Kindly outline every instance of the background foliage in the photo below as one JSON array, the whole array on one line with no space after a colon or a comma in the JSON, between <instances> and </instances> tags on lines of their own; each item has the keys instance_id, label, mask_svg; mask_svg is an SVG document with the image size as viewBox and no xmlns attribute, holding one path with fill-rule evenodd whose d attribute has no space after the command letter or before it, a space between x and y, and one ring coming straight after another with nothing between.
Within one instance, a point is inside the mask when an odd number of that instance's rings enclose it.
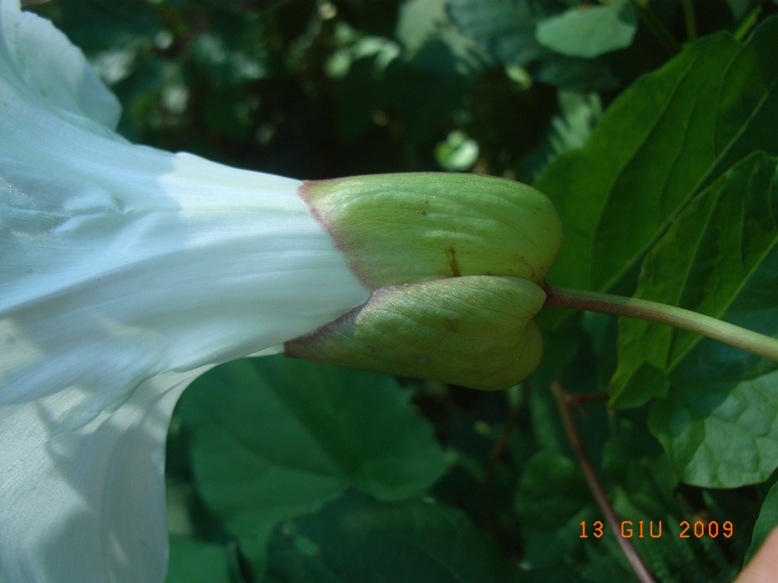
<instances>
[{"instance_id":1,"label":"background foliage","mask_svg":"<svg viewBox=\"0 0 778 583\"><path fill-rule=\"evenodd\" d=\"M53 0L29 6L51 19L81 46L126 107L120 131L131 140L173 150L188 150L229 164L303 178L416 170L470 171L534 182L556 202L565 223L566 243L549 280L555 284L634 295L687 307L773 335L778 334L778 59L776 3L751 0L148 0ZM663 527L663 536L630 539L658 581L666 582L729 581L778 520L778 488L773 487L778 460L778 365L665 327L549 308L541 316L547 337L545 362L529 381L504 393L479 393L455 387L335 369L274 357L228 364L201 378L184 394L168 439L168 490L171 537L170 582L297 582L628 581L636 578L608 526L602 539L593 537L594 521L603 520L566 435L551 385L571 396L578 433L619 519ZM706 535L682 537L683 520L704 525ZM732 537L710 534L727 520L733 525Z\"/></svg>"}]
</instances>

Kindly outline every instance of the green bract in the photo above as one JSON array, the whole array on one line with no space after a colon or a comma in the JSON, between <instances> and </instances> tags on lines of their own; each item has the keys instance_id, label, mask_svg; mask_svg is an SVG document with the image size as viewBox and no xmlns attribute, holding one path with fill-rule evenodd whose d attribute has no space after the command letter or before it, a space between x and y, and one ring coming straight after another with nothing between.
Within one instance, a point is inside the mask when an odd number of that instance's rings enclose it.
<instances>
[{"instance_id":1,"label":"green bract","mask_svg":"<svg viewBox=\"0 0 778 583\"><path fill-rule=\"evenodd\" d=\"M526 279L480 276L465 277L390 287L375 291L367 303L311 334L286 343L286 354L311 360L419 378L438 380L478 389L505 389L530 375L539 362L542 354L542 339L540 331L532 318L542 307L546 296L541 288Z\"/></svg>"},{"instance_id":2,"label":"green bract","mask_svg":"<svg viewBox=\"0 0 778 583\"><path fill-rule=\"evenodd\" d=\"M332 235L339 250L345 254L353 271L368 288L375 289L391 285L470 275L496 275L519 277L541 285L560 247L562 236L561 222L555 208L546 196L528 185L503 179L456 173L411 173L363 176L304 183L299 191L316 216Z\"/></svg>"},{"instance_id":3,"label":"green bract","mask_svg":"<svg viewBox=\"0 0 778 583\"><path fill-rule=\"evenodd\" d=\"M367 302L309 335L285 343L286 354L317 361L418 378L432 379L480 389L503 389L519 382L532 373L542 355L542 336L532 319L547 298L541 286L562 242L561 222L551 202L537 190L514 181L470 175L426 173L366 176L304 183L300 192L347 259L352 270L365 285L375 291Z\"/></svg>"}]
</instances>

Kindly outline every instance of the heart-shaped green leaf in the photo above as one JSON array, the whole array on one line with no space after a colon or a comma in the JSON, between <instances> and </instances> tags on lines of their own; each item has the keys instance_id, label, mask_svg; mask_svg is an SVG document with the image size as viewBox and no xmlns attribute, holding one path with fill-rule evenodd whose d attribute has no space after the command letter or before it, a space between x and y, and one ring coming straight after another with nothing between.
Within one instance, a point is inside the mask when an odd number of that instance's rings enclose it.
<instances>
[{"instance_id":1,"label":"heart-shaped green leaf","mask_svg":"<svg viewBox=\"0 0 778 583\"><path fill-rule=\"evenodd\" d=\"M182 399L180 412L193 440L193 464L199 487L209 506L245 544L255 556L264 552L264 540L279 520L315 510L347 488L356 487L381 499L395 500L421 495L444 471L443 456L429 425L410 408L407 395L391 377L340 369L277 357L267 357L253 361L242 360L217 368L195 382Z\"/></svg>"}]
</instances>

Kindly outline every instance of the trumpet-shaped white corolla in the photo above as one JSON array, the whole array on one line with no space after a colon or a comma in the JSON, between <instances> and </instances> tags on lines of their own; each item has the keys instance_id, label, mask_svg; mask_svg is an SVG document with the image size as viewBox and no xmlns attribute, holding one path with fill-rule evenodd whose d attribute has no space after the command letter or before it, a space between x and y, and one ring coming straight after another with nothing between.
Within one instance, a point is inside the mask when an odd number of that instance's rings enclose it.
<instances>
[{"instance_id":1,"label":"trumpet-shaped white corolla","mask_svg":"<svg viewBox=\"0 0 778 583\"><path fill-rule=\"evenodd\" d=\"M542 337L533 319L546 299L542 286L562 239L561 224L551 201L531 187L500 179L457 174L397 174L308 182L228 168L188 154L173 154L127 143L112 130L120 113L116 100L89 68L81 52L47 21L20 11L17 0L0 0L0 569L9 582L106 582L159 583L166 572L166 536L163 491L164 440L173 405L188 383L211 366L242 356L282 350L293 356L487 389L506 388L530 375L542 355Z\"/></svg>"},{"instance_id":2,"label":"trumpet-shaped white corolla","mask_svg":"<svg viewBox=\"0 0 778 583\"><path fill-rule=\"evenodd\" d=\"M163 488L164 444L169 419L177 397L193 378L215 364L249 354L280 349L284 341L308 333L364 301L369 295L298 194L298 180L233 169L187 154L174 154L128 143L112 131L121 111L115 98L93 73L81 52L47 21L19 9L18 0L0 0L0 569L3 582L160 582L166 570L167 542Z\"/></svg>"}]
</instances>

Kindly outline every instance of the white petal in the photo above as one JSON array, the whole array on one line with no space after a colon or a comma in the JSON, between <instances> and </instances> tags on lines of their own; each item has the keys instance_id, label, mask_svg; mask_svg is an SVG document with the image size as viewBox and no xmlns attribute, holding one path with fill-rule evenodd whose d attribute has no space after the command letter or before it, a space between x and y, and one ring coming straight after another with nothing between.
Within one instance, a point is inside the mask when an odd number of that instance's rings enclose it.
<instances>
[{"instance_id":1,"label":"white petal","mask_svg":"<svg viewBox=\"0 0 778 583\"><path fill-rule=\"evenodd\" d=\"M115 102L88 67L80 52L45 21L19 11L15 0L0 0L0 369L0 564L9 582L44 581L159 582L163 577L167 543L162 494L164 438L174 401L192 379L213 364L269 349L314 329L363 302L369 296L297 194L299 181L224 167L187 154L173 154L129 144L109 130L115 119Z\"/></svg>"},{"instance_id":2,"label":"white petal","mask_svg":"<svg viewBox=\"0 0 778 583\"><path fill-rule=\"evenodd\" d=\"M78 427L63 430L60 426L61 418L80 406L88 396L77 390L64 391L34 403L0 408L3 444L0 460L3 509L0 513L0 553L6 582L162 581L166 569L167 535L162 487L164 460L164 443L170 412L180 392L199 371L157 376L138 386L117 410L99 412L91 420L81 419Z\"/></svg>"},{"instance_id":3,"label":"white petal","mask_svg":"<svg viewBox=\"0 0 778 583\"><path fill-rule=\"evenodd\" d=\"M45 102L56 114L69 119L74 123L93 129L95 124L101 125L110 130L114 129L121 112L118 100L102 83L83 57L83 53L69 42L66 37L49 22L32 14L20 14L18 0L3 0L0 4L0 34L3 40L0 50L0 75L6 84L12 85L14 92L24 96L32 108ZM1 111L5 113L12 111L5 100L6 94L2 91ZM15 113L18 104L13 103Z\"/></svg>"}]
</instances>

